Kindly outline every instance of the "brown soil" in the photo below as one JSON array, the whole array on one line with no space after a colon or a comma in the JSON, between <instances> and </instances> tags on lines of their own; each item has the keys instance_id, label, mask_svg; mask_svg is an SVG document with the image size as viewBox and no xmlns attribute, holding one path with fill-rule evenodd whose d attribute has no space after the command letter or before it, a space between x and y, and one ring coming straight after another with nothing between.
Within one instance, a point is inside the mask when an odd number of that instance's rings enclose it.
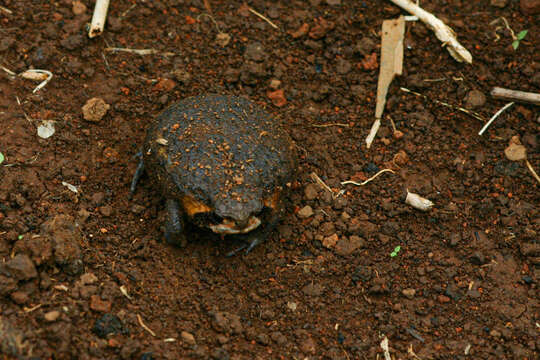
<instances>
[{"instance_id":1,"label":"brown soil","mask_svg":"<svg viewBox=\"0 0 540 360\"><path fill-rule=\"evenodd\" d=\"M374 117L381 21L400 15L400 10L387 1L250 1L248 5L270 18L279 30L252 14L242 2L210 0L112 1L105 35L92 40L85 36L94 1L84 0L85 9L69 0L52 2L5 0L0 11L0 65L18 74L31 67L50 70L55 76L41 91L31 93L38 82L10 76L0 69L0 152L6 157L0 169L0 352L4 358L65 359L174 359L185 358L240 359L382 359L381 341L386 335L394 359L538 359L540 352L539 322L540 238L539 186L523 164L508 161L503 153L512 136L519 135L533 167L540 169L538 106L517 104L502 114L481 138L477 133L483 123L468 115L400 91L400 85L448 103L472 108L487 119L506 103L488 96L492 86L540 92L540 18L533 7L524 12L517 0L423 2L426 8L448 21L475 59L472 66L455 62L421 23L407 23L404 74L391 85L386 110L404 136L396 140L386 117L373 146L368 152L364 141ZM173 248L162 241L163 200L146 176L130 201L128 187L138 162L134 157L150 123L163 108L187 96L211 92L246 96L266 107L294 138L300 155L297 180L291 186L288 211L270 239L247 256L225 257L238 243L194 235L186 248ZM111 106L102 120L86 121L82 114L83 104L97 96ZM434 209L422 213L403 203L407 188L435 202ZM516 51L511 47L511 35L502 22L489 24L502 16L514 31L530 30ZM364 180L385 167L397 173L385 173L362 188L339 183L348 179ZM38 138L36 130L42 120L53 120L56 132L49 139ZM158 50L158 55L106 52L107 46ZM334 190L346 192L336 198L312 182L312 171ZM231 37L219 36L203 5L209 3L220 30ZM76 194L62 182L78 187Z\"/></svg>"}]
</instances>

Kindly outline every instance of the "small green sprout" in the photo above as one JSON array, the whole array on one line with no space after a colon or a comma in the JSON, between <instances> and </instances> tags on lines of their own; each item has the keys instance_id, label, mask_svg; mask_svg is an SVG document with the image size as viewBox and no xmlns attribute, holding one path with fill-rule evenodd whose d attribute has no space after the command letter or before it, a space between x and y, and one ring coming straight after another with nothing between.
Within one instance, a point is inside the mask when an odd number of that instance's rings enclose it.
<instances>
[{"instance_id":1,"label":"small green sprout","mask_svg":"<svg viewBox=\"0 0 540 360\"><path fill-rule=\"evenodd\" d=\"M20 234L22 235L18 235L18 240L19 240L23 239L24 235Z\"/></svg>"},{"instance_id":2,"label":"small green sprout","mask_svg":"<svg viewBox=\"0 0 540 360\"><path fill-rule=\"evenodd\" d=\"M399 246L397 246L390 255L392 257L393 257L397 256L399 252L401 249L401 247Z\"/></svg>"},{"instance_id":3,"label":"small green sprout","mask_svg":"<svg viewBox=\"0 0 540 360\"><path fill-rule=\"evenodd\" d=\"M0 164L2 164L4 162L5 158L3 154L3 153L0 152Z\"/></svg>"},{"instance_id":4,"label":"small green sprout","mask_svg":"<svg viewBox=\"0 0 540 360\"><path fill-rule=\"evenodd\" d=\"M517 49L519 45L521 40L523 40L526 35L527 35L528 31L529 30L522 30L522 31L518 33L515 39L512 43L512 48L513 46L514 50L518 50Z\"/></svg>"}]
</instances>

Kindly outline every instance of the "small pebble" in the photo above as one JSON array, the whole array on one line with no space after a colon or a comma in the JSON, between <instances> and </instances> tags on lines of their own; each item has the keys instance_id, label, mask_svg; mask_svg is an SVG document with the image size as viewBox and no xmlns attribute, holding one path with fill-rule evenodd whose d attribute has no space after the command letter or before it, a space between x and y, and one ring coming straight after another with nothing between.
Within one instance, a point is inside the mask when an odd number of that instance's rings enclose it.
<instances>
[{"instance_id":1,"label":"small pebble","mask_svg":"<svg viewBox=\"0 0 540 360\"><path fill-rule=\"evenodd\" d=\"M183 341L191 345L195 345L196 343L194 336L190 333L186 331L182 331L181 333L181 337Z\"/></svg>"},{"instance_id":2,"label":"small pebble","mask_svg":"<svg viewBox=\"0 0 540 360\"><path fill-rule=\"evenodd\" d=\"M102 300L100 296L98 295L92 295L91 297L90 304L90 308L95 311L100 312L109 312L111 309L112 304L111 302L106 300Z\"/></svg>"},{"instance_id":3,"label":"small pebble","mask_svg":"<svg viewBox=\"0 0 540 360\"><path fill-rule=\"evenodd\" d=\"M402 294L409 299L415 298L414 297L416 292L416 290L411 288L407 288L407 289L402 290Z\"/></svg>"},{"instance_id":4,"label":"small pebble","mask_svg":"<svg viewBox=\"0 0 540 360\"><path fill-rule=\"evenodd\" d=\"M308 205L306 205L306 206L299 210L297 214L299 218L303 219L311 217L314 213L313 209Z\"/></svg>"},{"instance_id":5,"label":"small pebble","mask_svg":"<svg viewBox=\"0 0 540 360\"><path fill-rule=\"evenodd\" d=\"M85 120L92 122L97 122L101 121L111 106L102 99L100 98L90 98L82 108L83 116Z\"/></svg>"},{"instance_id":6,"label":"small pebble","mask_svg":"<svg viewBox=\"0 0 540 360\"><path fill-rule=\"evenodd\" d=\"M465 99L465 106L468 108L478 108L483 106L486 102L486 98L484 94L481 91L477 90L471 90L467 95Z\"/></svg>"},{"instance_id":7,"label":"small pebble","mask_svg":"<svg viewBox=\"0 0 540 360\"><path fill-rule=\"evenodd\" d=\"M49 322L53 322L57 320L61 313L59 311L55 310L53 311L51 311L44 314L44 319Z\"/></svg>"}]
</instances>

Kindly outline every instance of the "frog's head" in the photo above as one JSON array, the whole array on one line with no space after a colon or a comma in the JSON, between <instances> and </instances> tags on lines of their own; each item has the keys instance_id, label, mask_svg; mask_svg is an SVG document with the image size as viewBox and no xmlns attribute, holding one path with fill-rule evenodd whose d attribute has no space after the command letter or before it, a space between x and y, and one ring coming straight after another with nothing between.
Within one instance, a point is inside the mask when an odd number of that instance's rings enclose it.
<instances>
[{"instance_id":1,"label":"frog's head","mask_svg":"<svg viewBox=\"0 0 540 360\"><path fill-rule=\"evenodd\" d=\"M213 201L200 201L191 196L185 196L182 201L183 207L189 217L199 226L208 228L215 233L224 235L235 234L242 234L250 232L258 227L267 220L266 214L277 210L279 198L279 192L277 191L267 197L259 196L248 199L244 199L239 196L235 197L219 197Z\"/></svg>"}]
</instances>

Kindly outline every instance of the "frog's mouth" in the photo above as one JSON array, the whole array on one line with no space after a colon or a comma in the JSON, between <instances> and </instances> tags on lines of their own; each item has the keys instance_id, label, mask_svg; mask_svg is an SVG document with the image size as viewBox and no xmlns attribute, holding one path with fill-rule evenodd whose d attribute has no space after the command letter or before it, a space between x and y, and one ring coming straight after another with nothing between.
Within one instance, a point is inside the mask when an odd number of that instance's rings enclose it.
<instances>
[{"instance_id":1,"label":"frog's mouth","mask_svg":"<svg viewBox=\"0 0 540 360\"><path fill-rule=\"evenodd\" d=\"M261 224L261 220L255 216L251 216L245 226L240 228L237 225L233 220L225 219L219 224L209 225L209 227L214 233L226 235L237 234L242 234L247 233L255 229Z\"/></svg>"}]
</instances>

